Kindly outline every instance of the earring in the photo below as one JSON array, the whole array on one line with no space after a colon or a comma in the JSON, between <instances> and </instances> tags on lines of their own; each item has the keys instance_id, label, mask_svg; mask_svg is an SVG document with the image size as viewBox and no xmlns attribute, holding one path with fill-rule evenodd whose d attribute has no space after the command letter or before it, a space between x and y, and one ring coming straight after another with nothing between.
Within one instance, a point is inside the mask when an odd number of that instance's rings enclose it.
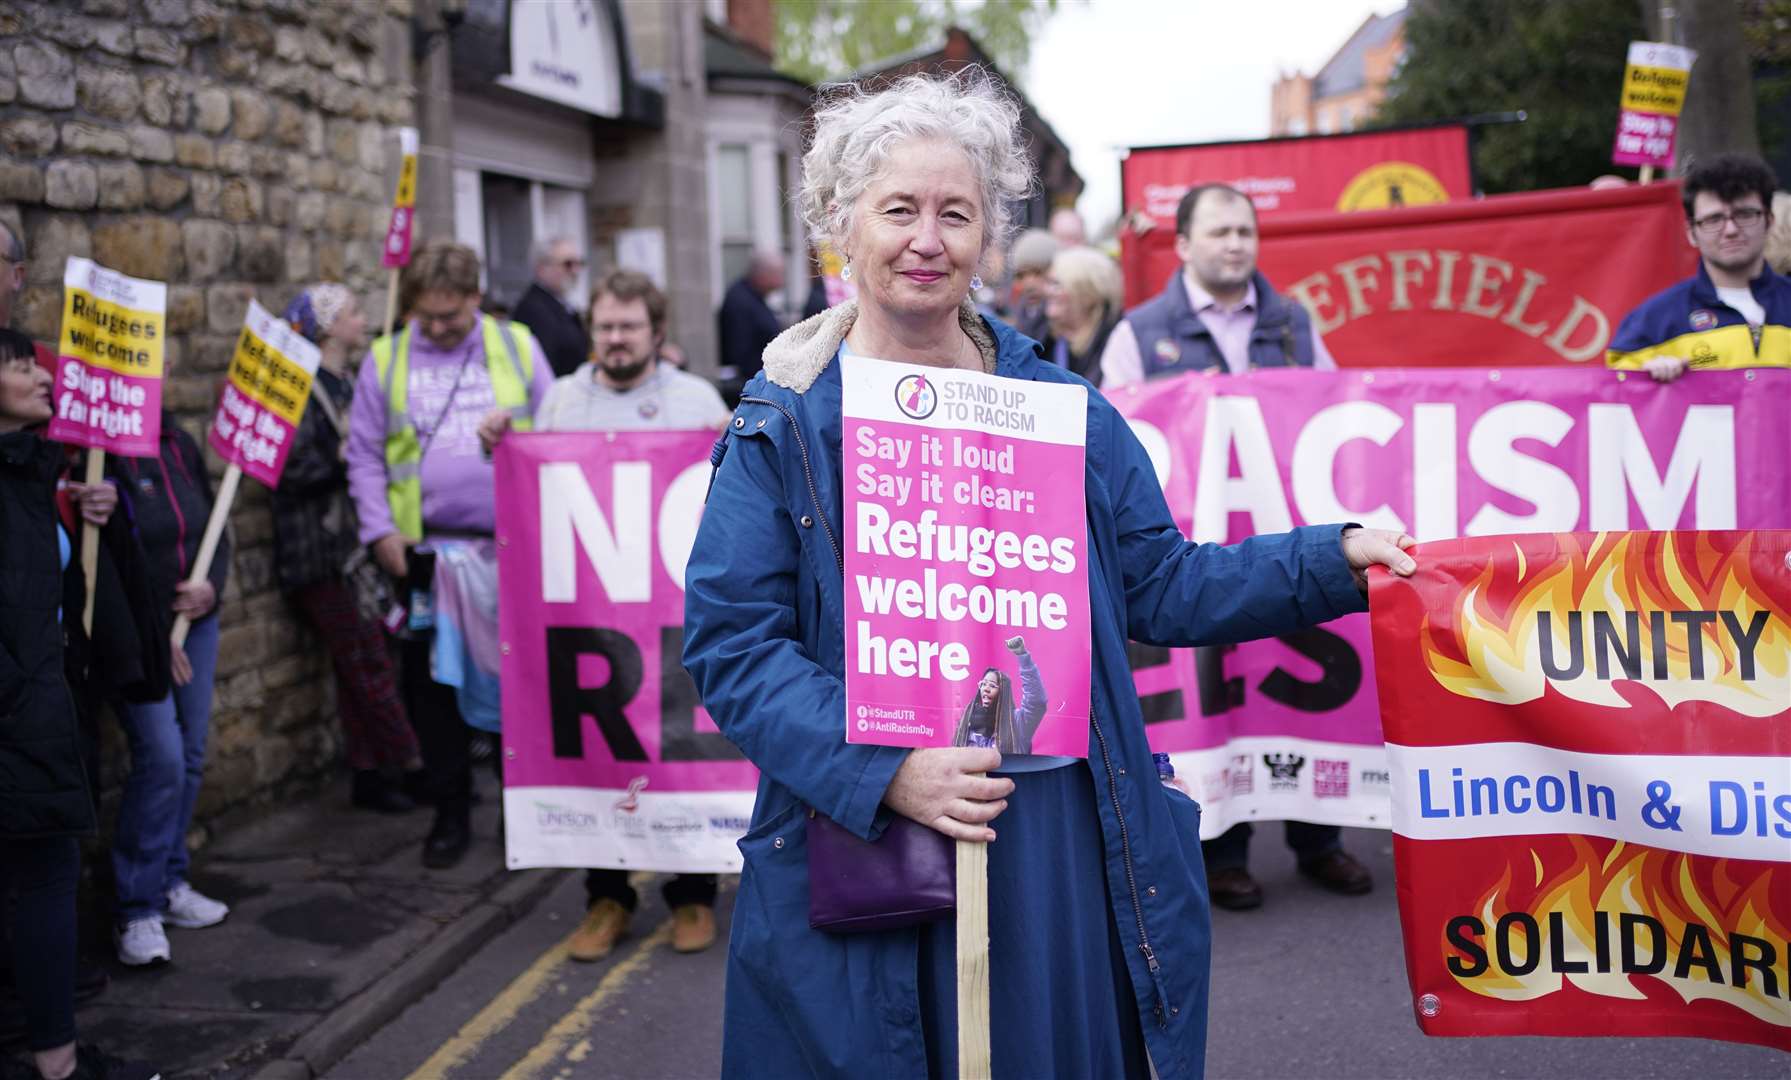
<instances>
[{"instance_id":1,"label":"earring","mask_svg":"<svg viewBox=\"0 0 1791 1080\"><path fill-rule=\"evenodd\" d=\"M852 270L850 264L848 263L842 267L840 274L841 281L850 281L852 277Z\"/></svg>"},{"instance_id":2,"label":"earring","mask_svg":"<svg viewBox=\"0 0 1791 1080\"><path fill-rule=\"evenodd\" d=\"M979 275L973 274L970 280L970 287L972 291L979 291L983 289L984 285L983 281Z\"/></svg>"}]
</instances>

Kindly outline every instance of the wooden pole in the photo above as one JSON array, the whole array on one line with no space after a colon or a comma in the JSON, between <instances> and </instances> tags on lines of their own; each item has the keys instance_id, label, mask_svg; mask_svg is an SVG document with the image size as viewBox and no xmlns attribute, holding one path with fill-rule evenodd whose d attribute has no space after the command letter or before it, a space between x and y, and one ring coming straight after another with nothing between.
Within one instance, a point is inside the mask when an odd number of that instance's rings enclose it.
<instances>
[{"instance_id":1,"label":"wooden pole","mask_svg":"<svg viewBox=\"0 0 1791 1080\"><path fill-rule=\"evenodd\" d=\"M232 462L226 468L202 538L201 545L187 580L189 584L195 584L207 578L242 475L241 466ZM176 618L171 637L174 646L183 646L190 627L190 621L185 615Z\"/></svg>"},{"instance_id":2,"label":"wooden pole","mask_svg":"<svg viewBox=\"0 0 1791 1080\"><path fill-rule=\"evenodd\" d=\"M960 1080L989 1080L992 1076L988 917L988 847L987 843L956 841L958 1063Z\"/></svg>"},{"instance_id":3,"label":"wooden pole","mask_svg":"<svg viewBox=\"0 0 1791 1080\"><path fill-rule=\"evenodd\" d=\"M1654 174L1654 166L1650 165L1640 165L1639 182L1642 184L1648 184L1653 182Z\"/></svg>"},{"instance_id":4,"label":"wooden pole","mask_svg":"<svg viewBox=\"0 0 1791 1080\"><path fill-rule=\"evenodd\" d=\"M394 333L398 318L397 303L400 269L395 267L390 270L387 305L385 323L385 334L388 338Z\"/></svg>"},{"instance_id":5,"label":"wooden pole","mask_svg":"<svg viewBox=\"0 0 1791 1080\"><path fill-rule=\"evenodd\" d=\"M85 634L91 635L97 583L97 565L100 528L84 521L82 526L81 559L86 588L82 619ZM84 483L90 486L103 482L104 450L94 449L88 453Z\"/></svg>"}]
</instances>

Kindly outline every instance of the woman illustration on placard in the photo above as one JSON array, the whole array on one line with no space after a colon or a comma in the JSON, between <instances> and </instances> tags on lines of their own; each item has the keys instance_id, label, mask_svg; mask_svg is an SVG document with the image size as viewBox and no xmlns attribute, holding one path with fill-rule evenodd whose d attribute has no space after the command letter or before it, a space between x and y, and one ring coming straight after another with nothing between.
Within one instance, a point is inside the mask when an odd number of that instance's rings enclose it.
<instances>
[{"instance_id":1,"label":"woman illustration on placard","mask_svg":"<svg viewBox=\"0 0 1791 1080\"><path fill-rule=\"evenodd\" d=\"M976 695L965 707L954 740L953 746L993 747L1004 754L1030 754L1034 735L1045 714L1048 700L1038 668L1025 647L1023 637L1015 636L1006 641L1007 648L1017 657L1020 676L1021 694L1018 706L1014 702L1013 683L1007 673L994 666L988 667L979 681Z\"/></svg>"}]
</instances>

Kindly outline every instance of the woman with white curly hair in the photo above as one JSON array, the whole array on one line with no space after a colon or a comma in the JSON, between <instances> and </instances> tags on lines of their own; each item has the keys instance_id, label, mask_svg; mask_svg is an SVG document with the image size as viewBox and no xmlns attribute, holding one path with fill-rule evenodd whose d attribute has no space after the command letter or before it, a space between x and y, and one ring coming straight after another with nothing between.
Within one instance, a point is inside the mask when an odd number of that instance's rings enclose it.
<instances>
[{"instance_id":1,"label":"woman with white curly hair","mask_svg":"<svg viewBox=\"0 0 1791 1080\"><path fill-rule=\"evenodd\" d=\"M987 746L911 749L845 743L840 357L846 354L973 370L1021 381L1080 383L1078 377L1043 359L1036 342L979 315L967 299L1033 183L1013 96L973 68L950 77L910 76L880 89L840 85L824 93L803 165L802 205L814 234L846 257L859 296L789 329L772 343L712 457L719 463L686 573L685 660L712 718L762 773L731 930L723 1067L726 1077L956 1075L955 934L949 921L837 934L810 928L811 846L817 815L871 845L889 838L898 817L962 842L990 843L988 858L992 1059L995 1077L1199 1076L1204 1066L1209 918L1194 802L1158 781L1127 662L1126 640L1184 647L1278 634L1365 608L1360 572L1376 561L1410 572L1403 536L1336 526L1307 528L1230 547L1188 544L1174 526L1148 457L1124 421L1096 391L1088 393L1085 477L1093 668L1088 760L1008 754Z\"/></svg>"}]
</instances>

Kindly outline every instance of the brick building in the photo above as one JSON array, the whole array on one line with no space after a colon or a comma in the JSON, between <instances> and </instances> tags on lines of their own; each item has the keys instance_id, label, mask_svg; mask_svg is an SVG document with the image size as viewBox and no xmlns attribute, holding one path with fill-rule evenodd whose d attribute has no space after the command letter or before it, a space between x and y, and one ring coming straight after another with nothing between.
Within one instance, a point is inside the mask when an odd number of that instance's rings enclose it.
<instances>
[{"instance_id":1,"label":"brick building","mask_svg":"<svg viewBox=\"0 0 1791 1080\"><path fill-rule=\"evenodd\" d=\"M1370 15L1313 77L1296 73L1278 78L1271 89L1271 137L1349 132L1366 123L1385 96L1385 88L1404 56L1404 27L1406 8L1388 15Z\"/></svg>"}]
</instances>

